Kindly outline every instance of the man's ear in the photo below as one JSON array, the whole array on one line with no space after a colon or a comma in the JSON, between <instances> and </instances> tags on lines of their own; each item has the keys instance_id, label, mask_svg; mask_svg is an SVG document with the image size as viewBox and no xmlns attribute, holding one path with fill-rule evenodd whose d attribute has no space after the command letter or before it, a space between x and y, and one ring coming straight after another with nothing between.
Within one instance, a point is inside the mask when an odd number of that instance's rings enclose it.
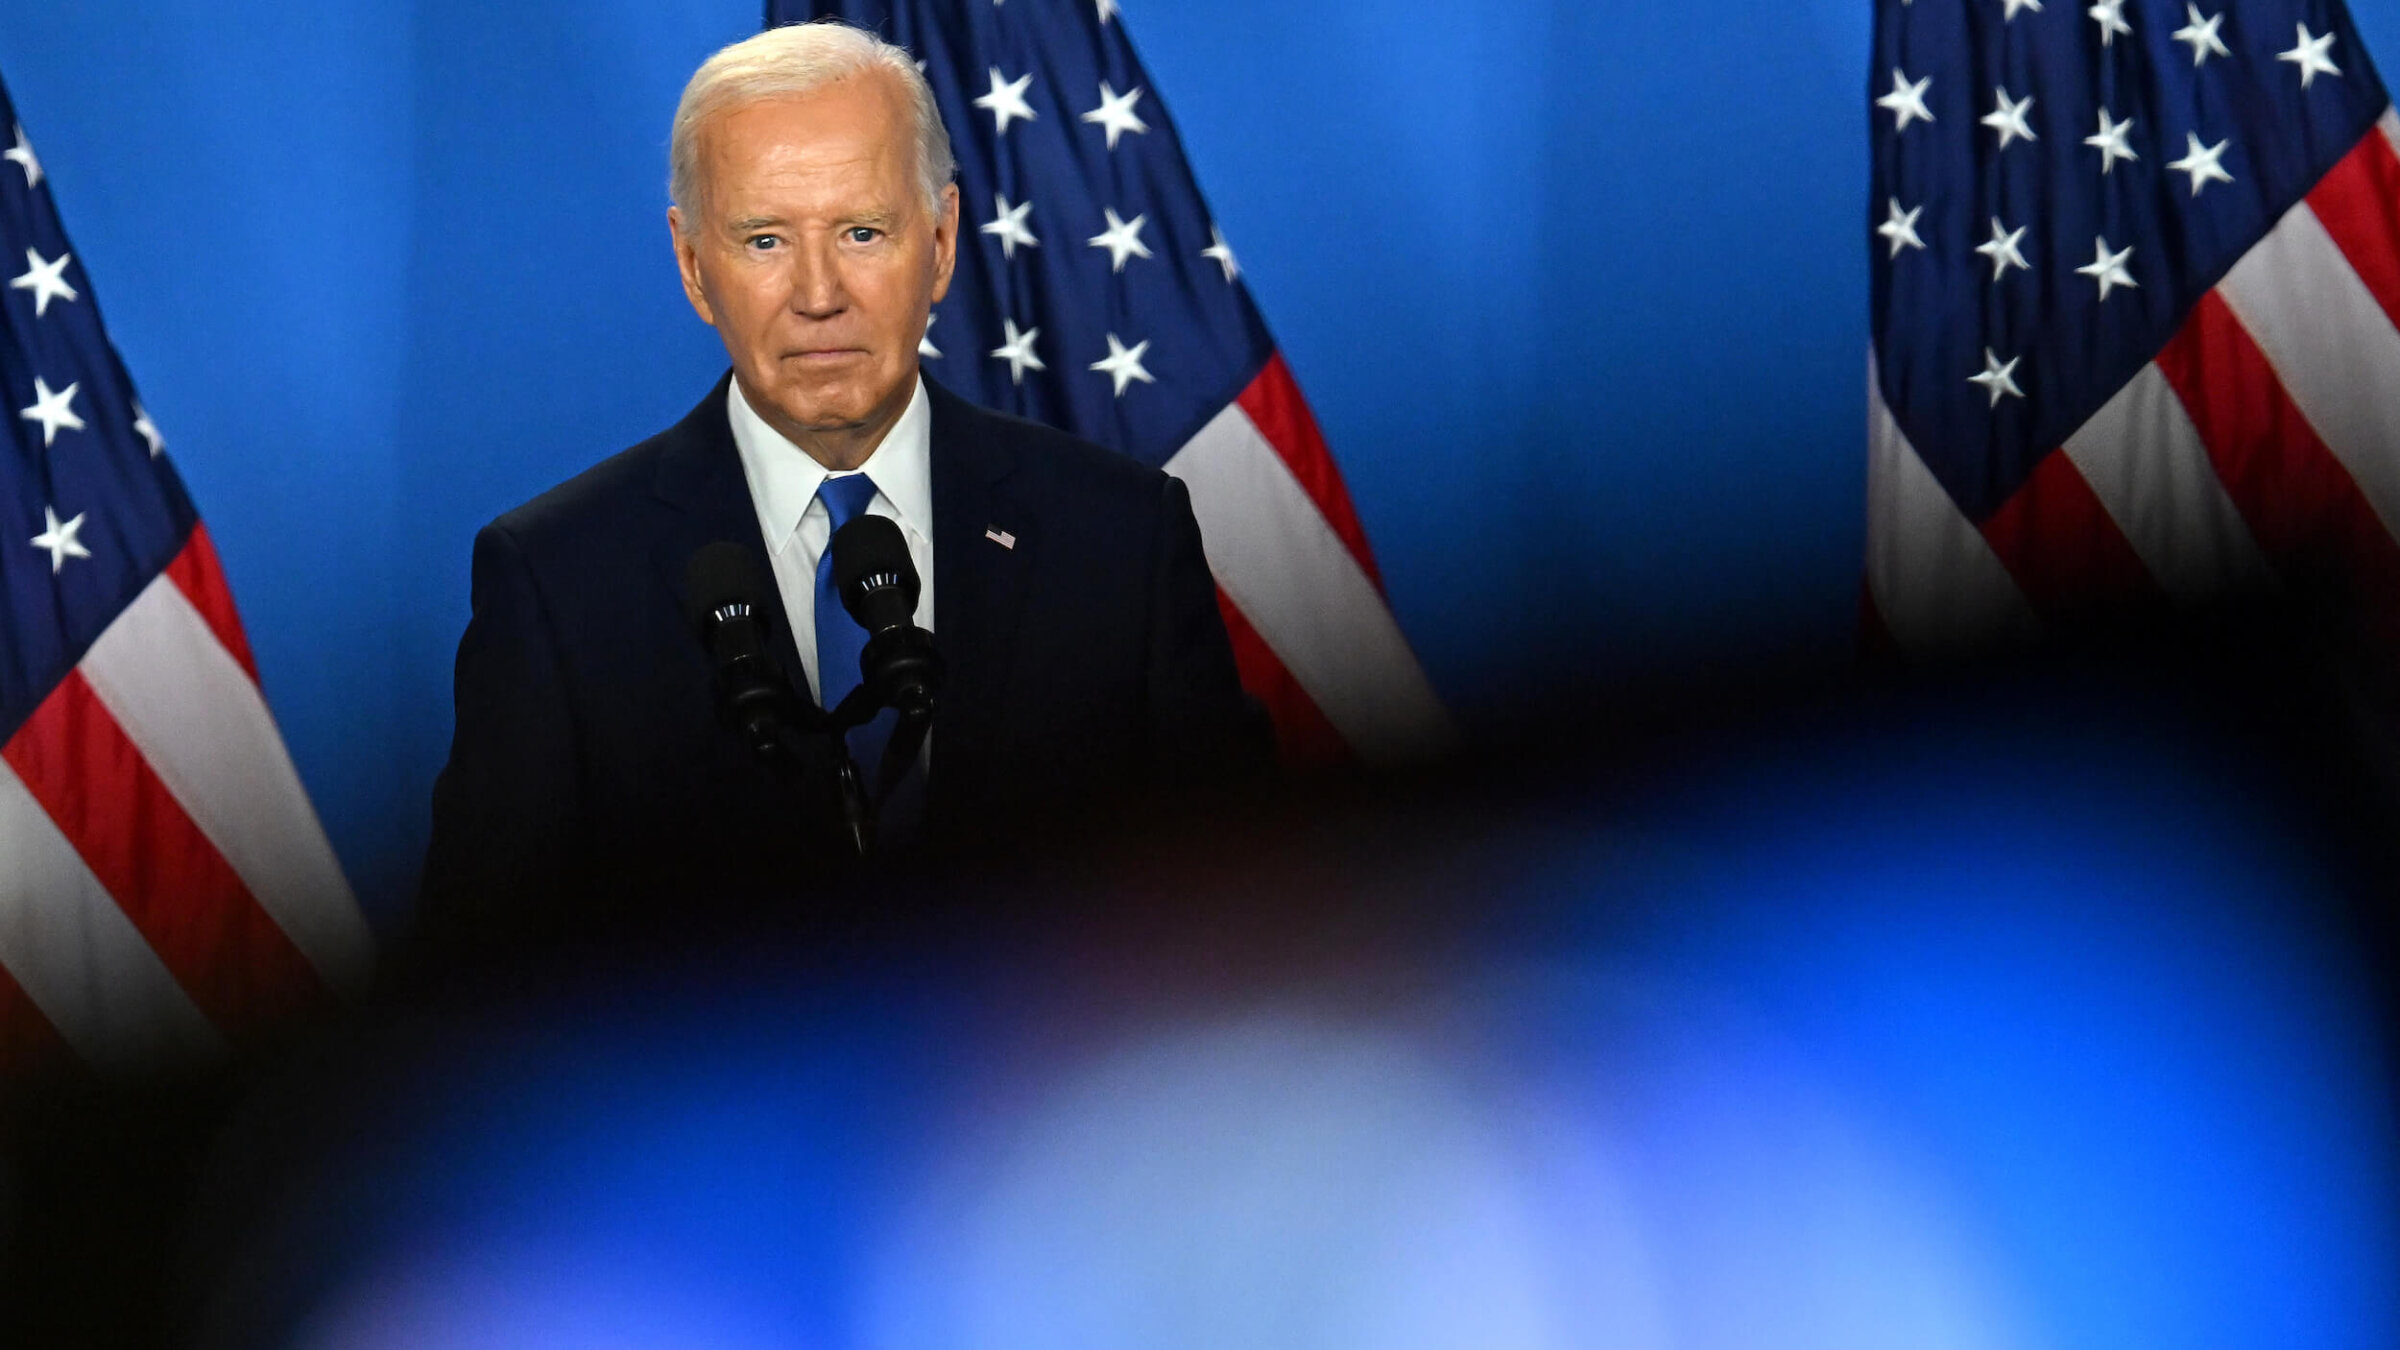
<instances>
[{"instance_id":1,"label":"man's ear","mask_svg":"<svg viewBox=\"0 0 2400 1350\"><path fill-rule=\"evenodd\" d=\"M715 327L714 318L701 282L697 257L697 244L678 207L670 206L667 215L673 249L687 299L703 322Z\"/></svg>"},{"instance_id":2,"label":"man's ear","mask_svg":"<svg viewBox=\"0 0 2400 1350\"><path fill-rule=\"evenodd\" d=\"M960 209L958 188L953 184L943 187L941 208L935 223L935 272L931 294L931 302L938 303L945 297L954 273Z\"/></svg>"}]
</instances>

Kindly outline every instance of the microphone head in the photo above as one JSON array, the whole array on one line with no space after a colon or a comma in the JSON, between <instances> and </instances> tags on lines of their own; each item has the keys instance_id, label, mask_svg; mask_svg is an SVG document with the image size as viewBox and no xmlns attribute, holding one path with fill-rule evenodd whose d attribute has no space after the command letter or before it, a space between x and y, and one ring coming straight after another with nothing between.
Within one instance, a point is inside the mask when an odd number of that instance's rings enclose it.
<instances>
[{"instance_id":1,"label":"microphone head","mask_svg":"<svg viewBox=\"0 0 2400 1350\"><path fill-rule=\"evenodd\" d=\"M890 518L863 513L835 532L830 543L833 577L840 600L852 617L871 633L911 622L923 586L900 528Z\"/></svg>"},{"instance_id":2,"label":"microphone head","mask_svg":"<svg viewBox=\"0 0 2400 1350\"><path fill-rule=\"evenodd\" d=\"M746 606L750 615L764 621L768 609L766 598L769 593L761 566L752 550L732 541L716 541L699 548L689 560L685 574L684 608L687 620L695 630L705 631L712 615L730 606Z\"/></svg>"}]
</instances>

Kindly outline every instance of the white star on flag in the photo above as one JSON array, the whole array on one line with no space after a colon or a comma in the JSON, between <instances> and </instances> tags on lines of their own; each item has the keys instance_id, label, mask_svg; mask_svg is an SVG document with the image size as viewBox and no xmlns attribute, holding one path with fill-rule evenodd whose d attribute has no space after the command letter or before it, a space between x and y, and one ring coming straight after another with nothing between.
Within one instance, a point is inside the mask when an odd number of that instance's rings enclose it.
<instances>
[{"instance_id":1,"label":"white star on flag","mask_svg":"<svg viewBox=\"0 0 2400 1350\"><path fill-rule=\"evenodd\" d=\"M2096 257L2091 264L2074 269L2077 274L2094 278L2098 284L2099 300L2105 301L2114 287L2138 288L2138 284L2125 266L2135 249L2130 245L2112 254L2104 237L2097 237L2096 242Z\"/></svg>"},{"instance_id":2,"label":"white star on flag","mask_svg":"<svg viewBox=\"0 0 2400 1350\"><path fill-rule=\"evenodd\" d=\"M2030 10L2036 13L2043 11L2040 0L2005 0L2003 23L2013 20L2021 10Z\"/></svg>"},{"instance_id":3,"label":"white star on flag","mask_svg":"<svg viewBox=\"0 0 2400 1350\"><path fill-rule=\"evenodd\" d=\"M29 189L39 184L43 175L41 166L20 125L13 127L15 142L12 148L0 152L0 157L16 163L22 168Z\"/></svg>"},{"instance_id":4,"label":"white star on flag","mask_svg":"<svg viewBox=\"0 0 2400 1350\"><path fill-rule=\"evenodd\" d=\"M1115 0L1095 0L1099 23L1105 26L1119 11L1119 7Z\"/></svg>"},{"instance_id":5,"label":"white star on flag","mask_svg":"<svg viewBox=\"0 0 2400 1350\"><path fill-rule=\"evenodd\" d=\"M1147 339L1137 342L1130 350L1124 347L1115 333L1111 332L1106 335L1110 353L1108 357L1092 363L1089 369L1111 375L1114 382L1114 396L1121 398L1130 382L1137 380L1146 383L1154 383L1153 377L1140 362L1150 344Z\"/></svg>"},{"instance_id":6,"label":"white star on flag","mask_svg":"<svg viewBox=\"0 0 2400 1350\"><path fill-rule=\"evenodd\" d=\"M2312 38L2306 24L2297 24L2298 41L2294 48L2278 55L2278 60L2295 63L2299 68L2302 87L2306 91L2310 87L2316 74L2323 73L2339 77L2340 71L2326 55L2336 36L2331 32Z\"/></svg>"},{"instance_id":7,"label":"white star on flag","mask_svg":"<svg viewBox=\"0 0 2400 1350\"><path fill-rule=\"evenodd\" d=\"M2010 266L2030 271L2019 246L2029 227L2019 227L2013 231L2007 231L1997 216L1990 219L1991 238L1987 243L1977 246L1975 252L1990 259L1993 264L1993 281L1998 282Z\"/></svg>"},{"instance_id":8,"label":"white star on flag","mask_svg":"<svg viewBox=\"0 0 2400 1350\"><path fill-rule=\"evenodd\" d=\"M2195 133L2187 132L2187 155L2181 159L2169 163L2168 169L2187 173L2190 177L2191 195L2197 197L2205 183L2212 181L2233 183L2233 176L2221 166L2220 160L2231 139L2220 140L2214 147L2204 147Z\"/></svg>"},{"instance_id":9,"label":"white star on flag","mask_svg":"<svg viewBox=\"0 0 2400 1350\"><path fill-rule=\"evenodd\" d=\"M1005 258L1013 260L1014 248L1019 245L1038 246L1039 242L1024 223L1027 214L1031 208L1030 200L1011 207L1004 194L995 194L997 216L993 221L980 227L980 232L996 236L1002 244Z\"/></svg>"},{"instance_id":10,"label":"white star on flag","mask_svg":"<svg viewBox=\"0 0 2400 1350\"><path fill-rule=\"evenodd\" d=\"M1892 72L1892 91L1874 101L1879 106L1895 113L1895 133L1904 132L1912 120L1924 120L1930 123L1934 119L1923 98L1932 80L1929 75L1911 84L1900 69L1896 66Z\"/></svg>"},{"instance_id":11,"label":"white star on flag","mask_svg":"<svg viewBox=\"0 0 2400 1350\"><path fill-rule=\"evenodd\" d=\"M156 460L163 451L165 443L162 435L138 399L131 404L134 415L133 429L147 444L150 457Z\"/></svg>"},{"instance_id":12,"label":"white star on flag","mask_svg":"<svg viewBox=\"0 0 2400 1350\"><path fill-rule=\"evenodd\" d=\"M1240 274L1240 269L1233 251L1225 240L1219 228L1211 223L1212 246L1201 250L1201 256L1219 263L1227 282L1231 284Z\"/></svg>"},{"instance_id":13,"label":"white star on flag","mask_svg":"<svg viewBox=\"0 0 2400 1350\"><path fill-rule=\"evenodd\" d=\"M2136 121L2131 117L2120 123L2113 122L2107 109L2103 108L2098 111L2099 130L2095 135L2084 139L2082 144L2100 149L2103 157L2102 170L2107 175L2117 160L2138 160L2138 155L2130 146L2128 139Z\"/></svg>"},{"instance_id":14,"label":"white star on flag","mask_svg":"<svg viewBox=\"0 0 2400 1350\"><path fill-rule=\"evenodd\" d=\"M1984 387L1990 395L1990 406L1995 407L2003 396L2025 397L2013 378L2013 372L2022 357L2012 358L2005 363L2000 362L1993 351L1988 346L1984 352L1986 368L1982 373L1968 377L1969 382Z\"/></svg>"},{"instance_id":15,"label":"white star on flag","mask_svg":"<svg viewBox=\"0 0 2400 1350\"><path fill-rule=\"evenodd\" d=\"M1100 83L1101 104L1092 111L1082 114L1081 120L1099 125L1105 129L1107 147L1112 150L1116 148L1120 135L1125 133L1144 134L1150 129L1133 111L1133 104L1142 97L1143 90L1137 86L1122 96L1116 95L1107 80Z\"/></svg>"},{"instance_id":16,"label":"white star on flag","mask_svg":"<svg viewBox=\"0 0 2400 1350\"><path fill-rule=\"evenodd\" d=\"M47 305L53 297L71 302L79 298L78 291L63 280L63 271L72 259L71 253L62 253L55 261L45 261L36 249L28 247L26 251L28 271L10 281L10 288L32 291L38 319L46 314Z\"/></svg>"},{"instance_id":17,"label":"white star on flag","mask_svg":"<svg viewBox=\"0 0 2400 1350\"><path fill-rule=\"evenodd\" d=\"M1012 119L1039 120L1023 96L1034 77L1029 73L1012 82L1006 81L997 66L989 68L990 92L971 101L973 106L991 111L995 117L998 134L1005 136Z\"/></svg>"},{"instance_id":18,"label":"white star on flag","mask_svg":"<svg viewBox=\"0 0 2400 1350\"><path fill-rule=\"evenodd\" d=\"M86 520L86 513L80 513L62 524L53 508L44 506L46 530L31 540L32 546L50 552L53 576L58 575L66 558L89 559L92 555L76 536Z\"/></svg>"},{"instance_id":19,"label":"white star on flag","mask_svg":"<svg viewBox=\"0 0 2400 1350\"><path fill-rule=\"evenodd\" d=\"M1995 87L1996 109L1979 120L1979 124L1993 129L1999 133L1999 149L2005 150L2015 139L2038 140L2027 120L2027 115L2034 102L2033 96L2029 94L2020 101L2012 101L2003 87Z\"/></svg>"},{"instance_id":20,"label":"white star on flag","mask_svg":"<svg viewBox=\"0 0 2400 1350\"><path fill-rule=\"evenodd\" d=\"M20 411L21 420L37 422L42 425L45 449L53 444L58 429L62 427L79 431L85 429L85 422L71 409L71 401L79 387L79 382L72 382L63 389L54 393L41 378L37 377L35 383L36 402L33 406Z\"/></svg>"},{"instance_id":21,"label":"white star on flag","mask_svg":"<svg viewBox=\"0 0 2400 1350\"><path fill-rule=\"evenodd\" d=\"M2101 44L2105 47L2112 45L2114 36L2121 34L2131 36L2132 30L2123 15L2124 0L2099 0L2087 10L2087 15L2100 25Z\"/></svg>"},{"instance_id":22,"label":"white star on flag","mask_svg":"<svg viewBox=\"0 0 2400 1350\"><path fill-rule=\"evenodd\" d=\"M1154 256L1141 241L1140 233L1146 222L1146 214L1138 214L1130 221L1121 220L1112 208L1103 210L1109 228L1101 234L1092 237L1086 242L1092 247L1108 249L1112 259L1112 272L1121 272L1130 256L1148 259Z\"/></svg>"},{"instance_id":23,"label":"white star on flag","mask_svg":"<svg viewBox=\"0 0 2400 1350\"><path fill-rule=\"evenodd\" d=\"M991 351L989 356L1008 361L1011 367L1012 383L1020 383L1025 369L1042 370L1047 368L1033 350L1033 343L1040 333L1039 326L1020 333L1013 319L1004 319L1004 345Z\"/></svg>"},{"instance_id":24,"label":"white star on flag","mask_svg":"<svg viewBox=\"0 0 2400 1350\"><path fill-rule=\"evenodd\" d=\"M930 330L933 324L938 321L939 315L929 313L925 332L921 333L918 349L920 356L933 359L942 359L942 354L930 339Z\"/></svg>"},{"instance_id":25,"label":"white star on flag","mask_svg":"<svg viewBox=\"0 0 2400 1350\"><path fill-rule=\"evenodd\" d=\"M2187 25L2172 34L2172 39L2190 45L2193 51L2193 63L2195 68L2202 66L2210 55L2223 56L2231 55L2219 36L2224 16L2222 12L2213 16L2203 17L2195 4L2187 3Z\"/></svg>"},{"instance_id":26,"label":"white star on flag","mask_svg":"<svg viewBox=\"0 0 2400 1350\"><path fill-rule=\"evenodd\" d=\"M1925 244L1917 234L1915 224L1924 209L1922 205L1903 212L1897 199L1892 197L1888 204L1888 219L1875 231L1890 242L1889 257L1896 258L1904 247L1925 248Z\"/></svg>"}]
</instances>

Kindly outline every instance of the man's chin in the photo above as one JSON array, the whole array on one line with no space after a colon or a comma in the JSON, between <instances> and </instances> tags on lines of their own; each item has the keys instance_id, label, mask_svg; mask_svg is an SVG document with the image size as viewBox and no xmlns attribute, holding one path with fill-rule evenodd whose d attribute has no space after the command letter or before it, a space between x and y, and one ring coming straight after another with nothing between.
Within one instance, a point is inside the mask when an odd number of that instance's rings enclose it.
<instances>
[{"instance_id":1,"label":"man's chin","mask_svg":"<svg viewBox=\"0 0 2400 1350\"><path fill-rule=\"evenodd\" d=\"M773 402L790 418L803 426L832 428L874 422L879 413L906 402L914 384L913 376L887 388L882 382L853 379L818 381L785 379L772 393Z\"/></svg>"},{"instance_id":2,"label":"man's chin","mask_svg":"<svg viewBox=\"0 0 2400 1350\"><path fill-rule=\"evenodd\" d=\"M868 425L874 418L876 402L863 392L853 389L830 391L815 389L794 389L787 385L774 391L770 401L779 418L793 428L815 434L837 433L855 430Z\"/></svg>"}]
</instances>

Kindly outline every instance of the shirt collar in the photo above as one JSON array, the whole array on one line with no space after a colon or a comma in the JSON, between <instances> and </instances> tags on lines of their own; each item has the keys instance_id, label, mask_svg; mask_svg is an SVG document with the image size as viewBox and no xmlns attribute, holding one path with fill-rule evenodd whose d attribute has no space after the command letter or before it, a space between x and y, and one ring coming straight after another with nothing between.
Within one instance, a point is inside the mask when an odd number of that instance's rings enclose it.
<instances>
[{"instance_id":1,"label":"shirt collar","mask_svg":"<svg viewBox=\"0 0 2400 1350\"><path fill-rule=\"evenodd\" d=\"M779 551L792 536L828 474L821 464L766 423L745 398L738 380L729 381L728 418L769 551ZM905 411L861 466L907 529L923 538L931 539L932 497L930 481L930 405L921 374Z\"/></svg>"}]
</instances>

